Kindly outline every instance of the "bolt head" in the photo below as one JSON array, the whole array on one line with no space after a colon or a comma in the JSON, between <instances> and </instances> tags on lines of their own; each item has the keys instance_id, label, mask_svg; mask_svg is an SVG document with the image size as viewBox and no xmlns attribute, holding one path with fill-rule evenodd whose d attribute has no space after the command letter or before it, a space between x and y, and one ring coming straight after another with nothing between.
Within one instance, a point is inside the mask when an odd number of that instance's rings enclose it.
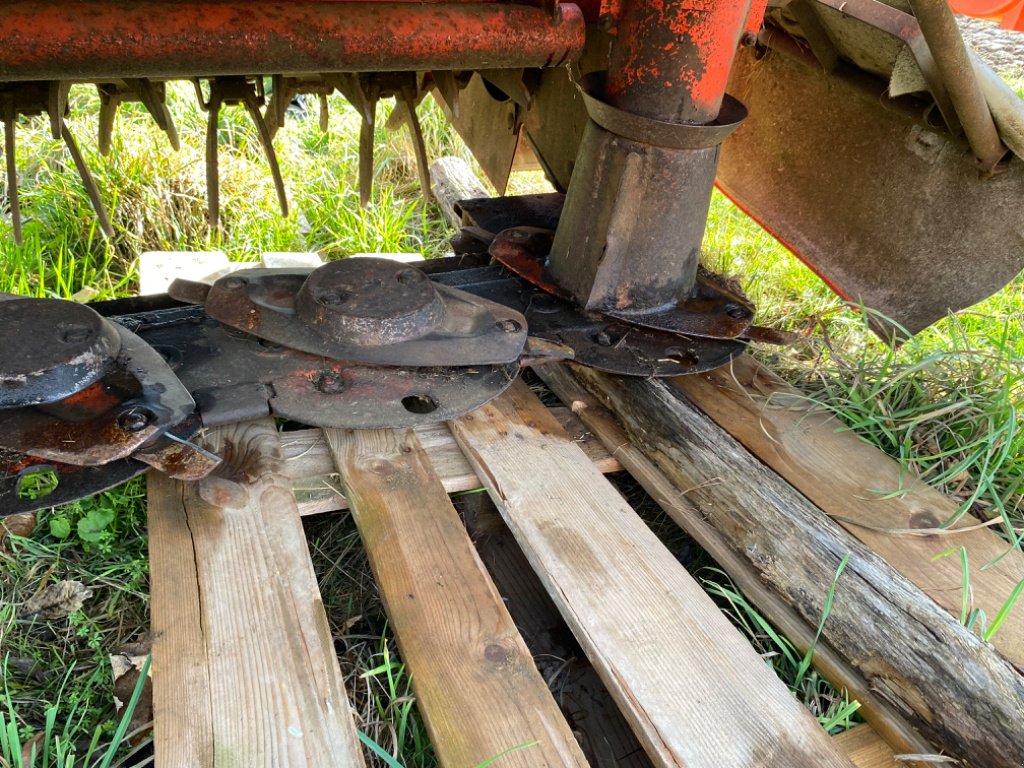
<instances>
[{"instance_id":1,"label":"bolt head","mask_svg":"<svg viewBox=\"0 0 1024 768\"><path fill-rule=\"evenodd\" d=\"M147 427L152 420L153 415L147 410L136 407L132 407L119 414L117 418L117 425L123 431L131 433L136 433L141 431Z\"/></svg>"}]
</instances>

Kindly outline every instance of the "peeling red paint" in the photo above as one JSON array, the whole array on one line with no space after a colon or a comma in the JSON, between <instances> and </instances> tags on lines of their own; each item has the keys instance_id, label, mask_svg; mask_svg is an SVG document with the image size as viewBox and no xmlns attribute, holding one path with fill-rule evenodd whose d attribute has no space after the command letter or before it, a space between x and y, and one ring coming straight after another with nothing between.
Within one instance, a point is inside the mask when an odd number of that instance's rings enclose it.
<instances>
[{"instance_id":1,"label":"peeling red paint","mask_svg":"<svg viewBox=\"0 0 1024 768\"><path fill-rule=\"evenodd\" d=\"M613 48L606 95L610 102L621 108L656 119L680 122L706 123L714 119L720 108L735 51L748 19L752 0L623 0L618 21L619 34Z\"/></svg>"},{"instance_id":2,"label":"peeling red paint","mask_svg":"<svg viewBox=\"0 0 1024 768\"><path fill-rule=\"evenodd\" d=\"M585 23L581 10L574 4L560 4L554 16L538 7L492 3L390 2L332 2L328 0L292 0L288 2L202 1L127 0L12 0L0 4L0 80L99 79L131 76L169 77L316 72L463 69L544 66L547 62L578 59L585 39Z\"/></svg>"}]
</instances>

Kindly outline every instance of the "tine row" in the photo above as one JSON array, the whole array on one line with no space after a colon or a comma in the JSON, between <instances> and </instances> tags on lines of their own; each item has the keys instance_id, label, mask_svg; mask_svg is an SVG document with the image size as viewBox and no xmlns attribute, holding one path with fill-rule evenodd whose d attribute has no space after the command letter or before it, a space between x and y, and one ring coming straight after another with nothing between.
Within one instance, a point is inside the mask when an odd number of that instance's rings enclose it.
<instances>
[{"instance_id":1,"label":"tine row","mask_svg":"<svg viewBox=\"0 0 1024 768\"><path fill-rule=\"evenodd\" d=\"M214 229L220 226L218 138L220 114L224 107L242 106L254 124L272 176L283 217L288 215L287 197L273 139L283 125L292 102L299 95L318 97L320 130L328 131L328 96L337 90L354 106L362 121L359 142L359 182L360 205L365 207L371 199L374 167L374 136L378 101L393 97L396 103L389 126L407 124L412 138L419 180L425 201L431 200L426 146L416 110L427 91L414 71L366 74L330 74L295 77L279 75L272 77L269 97L261 76L225 76L192 80L200 105L207 113L206 150L209 225ZM17 181L15 128L18 118L47 115L53 137L64 142L89 198L104 237L114 238L114 231L95 182L67 123L70 81L0 83L0 122L3 128L6 181L14 238L19 245L24 241ZM100 103L98 149L103 156L109 155L119 105L129 102L141 103L158 127L165 133L172 149L180 149L179 133L167 104L166 83L143 77L96 83Z\"/></svg>"}]
</instances>

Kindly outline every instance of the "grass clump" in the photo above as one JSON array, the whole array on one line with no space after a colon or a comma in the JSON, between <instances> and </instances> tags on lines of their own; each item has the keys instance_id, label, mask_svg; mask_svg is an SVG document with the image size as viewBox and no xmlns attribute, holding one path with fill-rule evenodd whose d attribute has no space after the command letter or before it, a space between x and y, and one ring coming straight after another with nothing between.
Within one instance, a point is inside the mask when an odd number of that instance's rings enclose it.
<instances>
[{"instance_id":1,"label":"grass clump","mask_svg":"<svg viewBox=\"0 0 1024 768\"><path fill-rule=\"evenodd\" d=\"M39 768L66 764L68 755L112 756L133 750L118 729L129 721L115 712L110 655L141 640L148 626L148 561L146 552L144 486L141 478L99 496L39 514L29 536L8 535L0 546L0 666L3 672L0 706L8 753L0 752L8 765L20 765L20 745L38 743ZM48 585L64 581L80 582L92 593L78 609L55 618L21 614L18 609Z\"/></svg>"},{"instance_id":2,"label":"grass clump","mask_svg":"<svg viewBox=\"0 0 1024 768\"><path fill-rule=\"evenodd\" d=\"M999 530L1013 546L1019 547L1024 523L1024 445L1020 415L1024 402L1024 278L1019 277L991 298L944 319L896 347L881 341L870 329L871 312L848 305L829 291L804 265L719 194L715 194L704 256L710 267L738 276L759 310L755 322L795 331L801 339L789 349L755 350L776 371L816 402L836 414L843 424L900 461L909 478L920 478L961 502L961 512L1000 520Z\"/></svg>"}]
</instances>

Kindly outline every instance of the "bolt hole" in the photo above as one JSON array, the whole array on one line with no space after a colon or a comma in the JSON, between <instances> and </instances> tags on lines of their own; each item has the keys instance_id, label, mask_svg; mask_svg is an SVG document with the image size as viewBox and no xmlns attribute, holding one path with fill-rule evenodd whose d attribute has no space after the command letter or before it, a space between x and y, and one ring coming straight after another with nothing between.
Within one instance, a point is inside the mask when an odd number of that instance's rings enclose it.
<instances>
[{"instance_id":1,"label":"bolt hole","mask_svg":"<svg viewBox=\"0 0 1024 768\"><path fill-rule=\"evenodd\" d=\"M405 285L413 284L420 281L423 276L422 273L414 269L406 269L399 271L396 275L396 279L398 283Z\"/></svg>"},{"instance_id":2,"label":"bolt hole","mask_svg":"<svg viewBox=\"0 0 1024 768\"><path fill-rule=\"evenodd\" d=\"M724 309L726 314L731 318L738 320L744 318L747 314L747 310L743 307L737 304L730 303L726 305Z\"/></svg>"},{"instance_id":3,"label":"bolt hole","mask_svg":"<svg viewBox=\"0 0 1024 768\"><path fill-rule=\"evenodd\" d=\"M438 403L430 396L423 394L415 394L404 397L401 402L404 408L409 412L415 414L424 415L434 412L438 407Z\"/></svg>"},{"instance_id":4,"label":"bolt hole","mask_svg":"<svg viewBox=\"0 0 1024 768\"><path fill-rule=\"evenodd\" d=\"M81 343L86 341L91 337L92 333L91 329L87 327L74 325L66 326L58 326L59 337L63 343Z\"/></svg>"},{"instance_id":5,"label":"bolt hole","mask_svg":"<svg viewBox=\"0 0 1024 768\"><path fill-rule=\"evenodd\" d=\"M317 300L322 306L337 306L345 302L348 298L346 293L335 291L326 291L318 295Z\"/></svg>"},{"instance_id":6,"label":"bolt hole","mask_svg":"<svg viewBox=\"0 0 1024 768\"><path fill-rule=\"evenodd\" d=\"M33 501L49 495L57 489L59 481L56 471L49 467L43 466L29 469L19 477L17 487L17 495L21 500Z\"/></svg>"},{"instance_id":7,"label":"bolt hole","mask_svg":"<svg viewBox=\"0 0 1024 768\"><path fill-rule=\"evenodd\" d=\"M520 331L522 327L517 321L510 319L505 319L497 322L496 325L498 329L505 333L516 333Z\"/></svg>"}]
</instances>

